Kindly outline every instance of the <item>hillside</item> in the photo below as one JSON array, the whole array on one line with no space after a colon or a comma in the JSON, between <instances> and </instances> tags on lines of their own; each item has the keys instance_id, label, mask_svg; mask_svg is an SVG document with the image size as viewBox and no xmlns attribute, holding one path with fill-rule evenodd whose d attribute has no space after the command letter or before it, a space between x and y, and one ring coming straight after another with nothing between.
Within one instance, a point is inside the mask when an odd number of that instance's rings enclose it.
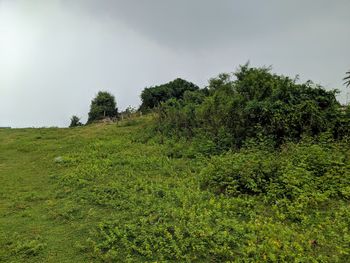
<instances>
[{"instance_id":1,"label":"hillside","mask_svg":"<svg viewBox=\"0 0 350 263\"><path fill-rule=\"evenodd\" d=\"M172 262L211 262L240 261L244 262L279 261L311 262L315 261L350 262L350 206L349 202L350 158L350 149L345 143L322 140L318 143L304 142L287 146L279 153L267 153L260 149L253 148L219 157L212 157L197 153L195 143L179 142L147 135L152 121L150 116L121 122L117 124L98 124L70 129L49 128L45 129L0 129L0 262L7 262ZM224 194L220 193L221 186L216 184L217 178L231 172L231 168L241 173L234 183L236 188ZM279 178L270 182L248 181L256 175L256 166L265 175L274 173ZM289 191L289 196L279 195L282 188L284 192ZM271 165L260 162L264 157ZM277 172L273 167L282 167ZM247 181L242 181L247 176Z\"/></svg>"}]
</instances>

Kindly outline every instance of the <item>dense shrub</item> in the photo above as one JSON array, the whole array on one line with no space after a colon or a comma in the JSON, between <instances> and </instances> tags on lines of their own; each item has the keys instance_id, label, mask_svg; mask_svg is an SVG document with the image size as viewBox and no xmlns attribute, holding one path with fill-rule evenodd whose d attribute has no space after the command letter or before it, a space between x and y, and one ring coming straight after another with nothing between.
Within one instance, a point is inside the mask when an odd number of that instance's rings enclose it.
<instances>
[{"instance_id":1,"label":"dense shrub","mask_svg":"<svg viewBox=\"0 0 350 263\"><path fill-rule=\"evenodd\" d=\"M203 187L211 189L216 193L222 193L230 195L249 194L255 194L266 193L269 187L270 182L273 182L277 178L280 166L274 155L264 151L258 151L256 152L250 152L228 153L221 156L213 157L209 165L202 171L203 183Z\"/></svg>"},{"instance_id":2,"label":"dense shrub","mask_svg":"<svg viewBox=\"0 0 350 263\"><path fill-rule=\"evenodd\" d=\"M159 117L158 129L166 134L186 135L192 137L198 133L207 133L218 144L222 144L224 148L241 147L247 140L262 137L270 139L276 145L280 145L289 140L299 141L304 134L315 136L323 132L330 131L337 137L342 137L345 131L339 132L344 126L344 121L346 117L335 97L337 91L327 91L319 85L315 85L310 81L300 84L288 77L272 74L269 68L251 68L246 64L232 75L228 74L222 74L209 81L209 85L204 95L195 100L175 99L171 102L162 104Z\"/></svg>"},{"instance_id":3,"label":"dense shrub","mask_svg":"<svg viewBox=\"0 0 350 263\"><path fill-rule=\"evenodd\" d=\"M243 151L236 153L229 153L219 156L213 157L210 163L206 168L202 170L202 186L215 192L235 196L242 194L266 194L270 200L286 199L295 201L301 198L306 198L308 203L327 200L330 198L344 198L346 199L350 197L350 166L348 163L350 156L348 151L341 148L341 145L316 143L308 143L305 142L297 144L290 143L284 146L280 152L270 153L263 150Z\"/></svg>"},{"instance_id":4,"label":"dense shrub","mask_svg":"<svg viewBox=\"0 0 350 263\"><path fill-rule=\"evenodd\" d=\"M97 237L99 242L93 242L92 245L99 257L105 261L114 261L123 258L127 258L131 261L176 261L199 262L207 261L210 257L214 260L219 261L224 261L236 258L237 254L236 251L243 235L243 229L234 219L227 223L227 228L215 231L211 231L212 227L209 220L195 220L195 214L188 218L187 222L177 222L180 224L175 225L171 222L167 222L168 218L160 217L157 213L153 212L149 217L133 220L126 225L122 225L117 222L104 222L99 225L98 233Z\"/></svg>"}]
</instances>

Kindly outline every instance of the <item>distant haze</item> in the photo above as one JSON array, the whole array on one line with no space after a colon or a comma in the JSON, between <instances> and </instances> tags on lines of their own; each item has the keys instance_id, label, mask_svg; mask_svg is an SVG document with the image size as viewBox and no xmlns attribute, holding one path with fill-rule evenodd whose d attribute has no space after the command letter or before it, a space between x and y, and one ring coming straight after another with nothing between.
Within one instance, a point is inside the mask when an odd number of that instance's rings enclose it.
<instances>
[{"instance_id":1,"label":"distant haze","mask_svg":"<svg viewBox=\"0 0 350 263\"><path fill-rule=\"evenodd\" d=\"M312 80L330 89L336 88L340 90L339 100L345 103L348 90L342 85L342 79L350 68L350 0L291 0L287 1L275 0L146 0L0 0L0 126L24 127L39 126L67 126L73 113L86 122L90 101L99 90L109 91L115 95L119 110L131 105L137 107L140 103L139 95L144 87L171 81L179 76L204 87L208 79L222 72L231 72L249 60L252 66L272 65L274 72L293 77L299 73L301 81Z\"/></svg>"}]
</instances>

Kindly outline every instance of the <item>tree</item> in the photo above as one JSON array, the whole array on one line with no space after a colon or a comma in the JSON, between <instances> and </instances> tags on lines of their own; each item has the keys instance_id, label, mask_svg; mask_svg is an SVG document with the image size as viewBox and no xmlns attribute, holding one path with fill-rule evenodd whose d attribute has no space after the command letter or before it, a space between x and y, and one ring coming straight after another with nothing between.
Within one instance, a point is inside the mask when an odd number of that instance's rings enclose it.
<instances>
[{"instance_id":1,"label":"tree","mask_svg":"<svg viewBox=\"0 0 350 263\"><path fill-rule=\"evenodd\" d=\"M350 70L347 72L346 73L347 76L342 80L346 81L343 83L347 86L345 87L350 87Z\"/></svg>"},{"instance_id":2,"label":"tree","mask_svg":"<svg viewBox=\"0 0 350 263\"><path fill-rule=\"evenodd\" d=\"M91 101L90 110L89 114L88 121L87 123L91 123L94 121L100 120L106 118L106 117L113 118L118 116L118 110L116 106L115 97L111 94L109 92L103 91L99 91L95 98Z\"/></svg>"},{"instance_id":3,"label":"tree","mask_svg":"<svg viewBox=\"0 0 350 263\"><path fill-rule=\"evenodd\" d=\"M146 88L142 91L141 96L142 103L140 107L140 111L146 111L153 108L158 107L161 103L166 101L170 99L182 99L186 91L195 91L199 89L199 87L192 83L187 81L180 78L179 78L162 85Z\"/></svg>"},{"instance_id":4,"label":"tree","mask_svg":"<svg viewBox=\"0 0 350 263\"><path fill-rule=\"evenodd\" d=\"M80 122L80 118L75 115L74 114L71 118L71 122L69 126L70 128L73 127L82 126L82 123Z\"/></svg>"}]
</instances>

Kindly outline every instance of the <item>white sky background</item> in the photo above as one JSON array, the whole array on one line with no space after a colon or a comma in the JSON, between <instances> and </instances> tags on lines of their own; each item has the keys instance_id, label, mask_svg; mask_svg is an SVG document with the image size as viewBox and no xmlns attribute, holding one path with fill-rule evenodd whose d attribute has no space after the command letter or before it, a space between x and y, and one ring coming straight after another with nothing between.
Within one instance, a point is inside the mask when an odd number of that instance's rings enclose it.
<instances>
[{"instance_id":1,"label":"white sky background","mask_svg":"<svg viewBox=\"0 0 350 263\"><path fill-rule=\"evenodd\" d=\"M226 0L122 0L0 0L0 126L24 127L39 126L68 126L70 117L74 114L86 121L91 100L99 90L107 90L115 95L119 110L131 105L137 107L140 102L139 95L144 87L163 83L181 77L202 86L206 85L208 79L222 72L231 72L249 60L252 66L272 65L274 72L293 77L299 73L302 82L310 79L330 89L336 88L342 91L338 99L345 103L347 90L343 85L342 79L350 68L350 1L346 0L293 0L284 1L274 0L250 0L246 1Z\"/></svg>"}]
</instances>

